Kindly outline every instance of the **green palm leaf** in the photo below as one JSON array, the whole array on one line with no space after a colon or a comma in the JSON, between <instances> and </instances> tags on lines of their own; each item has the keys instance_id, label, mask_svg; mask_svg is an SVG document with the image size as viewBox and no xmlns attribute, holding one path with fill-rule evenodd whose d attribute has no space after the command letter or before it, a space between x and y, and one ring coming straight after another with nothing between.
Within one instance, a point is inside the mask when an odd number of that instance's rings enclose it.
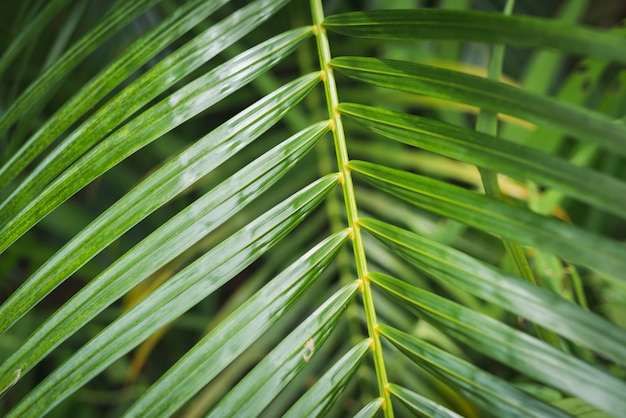
<instances>
[{"instance_id":1,"label":"green palm leaf","mask_svg":"<svg viewBox=\"0 0 626 418\"><path fill-rule=\"evenodd\" d=\"M583 411L618 416L626 409L626 285L625 208L626 90L622 69L626 44L622 29L600 30L617 17L577 24L586 2L519 3L511 16L470 6L468 2L442 2L442 7L386 10L390 2L374 0L360 10L358 3L310 1L310 8L289 0L84 2L50 1L0 3L3 35L0 39L0 279L0 414L4 416L407 416L571 416ZM481 77L493 43L498 43L488 78ZM520 86L497 81L500 68ZM526 50L507 50L503 65L498 59L509 44ZM563 3L557 18L545 18Z\"/></svg>"}]
</instances>

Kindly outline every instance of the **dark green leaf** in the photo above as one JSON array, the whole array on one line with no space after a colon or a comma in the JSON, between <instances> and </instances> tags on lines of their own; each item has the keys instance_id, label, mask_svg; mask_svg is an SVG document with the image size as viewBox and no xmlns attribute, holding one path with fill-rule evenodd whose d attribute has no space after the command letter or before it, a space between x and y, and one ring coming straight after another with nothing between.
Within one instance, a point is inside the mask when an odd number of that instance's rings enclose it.
<instances>
[{"instance_id":1,"label":"dark green leaf","mask_svg":"<svg viewBox=\"0 0 626 418\"><path fill-rule=\"evenodd\" d=\"M514 329L492 318L469 309L431 293L422 290L401 281L382 274L370 273L370 280L408 309L416 313L435 326L478 351L523 373L539 381L571 394L608 413L618 414L626 408L626 399L623 395L626 391L625 383L541 341ZM388 328L381 326L381 334L388 336ZM523 401L523 405L530 405L530 401ZM521 406L514 404L512 411ZM466 372L459 376L469 376ZM545 412L536 416L546 416ZM499 385L504 387L504 381Z\"/></svg>"},{"instance_id":2,"label":"dark green leaf","mask_svg":"<svg viewBox=\"0 0 626 418\"><path fill-rule=\"evenodd\" d=\"M557 21L519 15L513 16L477 11L433 9L413 9L409 10L379 10L344 13L327 17L323 24L329 30L350 36L390 39L427 39L508 44L518 46L545 48L551 48L575 54L590 55L626 63L626 39L613 34Z\"/></svg>"},{"instance_id":3,"label":"dark green leaf","mask_svg":"<svg viewBox=\"0 0 626 418\"><path fill-rule=\"evenodd\" d=\"M367 230L397 253L417 266L450 284L532 321L621 364L626 366L626 332L602 318L575 305L558 295L503 272L450 247L394 226L373 219L361 218L358 225Z\"/></svg>"},{"instance_id":4,"label":"dark green leaf","mask_svg":"<svg viewBox=\"0 0 626 418\"><path fill-rule=\"evenodd\" d=\"M545 96L530 93L514 87L472 75L430 66L406 62L359 57L341 57L331 60L332 68L352 78L383 87L415 93L469 104L496 112L509 114L538 124L551 126L559 131L597 144L622 155L626 155L626 126L614 122L609 118L601 114Z\"/></svg>"},{"instance_id":5,"label":"dark green leaf","mask_svg":"<svg viewBox=\"0 0 626 418\"><path fill-rule=\"evenodd\" d=\"M626 184L614 178L583 167L575 166L562 159L513 143L431 119L354 104L340 104L339 109L342 114L354 118L371 130L392 139L440 154L521 179L534 181L542 185L554 187L563 191L572 197L597 206L619 216L626 216Z\"/></svg>"},{"instance_id":6,"label":"dark green leaf","mask_svg":"<svg viewBox=\"0 0 626 418\"><path fill-rule=\"evenodd\" d=\"M353 161L348 164L351 170L364 176L366 180L382 190L425 209L489 232L497 234L525 245L540 248L573 262L593 268L618 280L626 280L622 274L626 269L626 246L621 243L609 240L562 222L536 214L525 209L512 206L500 201L458 187L417 175L366 162Z\"/></svg>"}]
</instances>

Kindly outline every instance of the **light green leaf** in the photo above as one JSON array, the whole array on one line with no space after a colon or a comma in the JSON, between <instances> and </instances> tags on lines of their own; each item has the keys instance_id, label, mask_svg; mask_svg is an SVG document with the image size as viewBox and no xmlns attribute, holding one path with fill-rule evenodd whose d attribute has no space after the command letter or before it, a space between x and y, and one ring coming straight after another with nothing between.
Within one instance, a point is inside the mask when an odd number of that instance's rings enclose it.
<instances>
[{"instance_id":1,"label":"light green leaf","mask_svg":"<svg viewBox=\"0 0 626 418\"><path fill-rule=\"evenodd\" d=\"M478 11L423 9L409 10L378 10L344 13L327 17L323 26L332 31L346 35L370 38L395 39L428 39L507 44L518 46L546 48L551 48L574 54L591 55L616 61L626 64L626 58L623 52L626 48L626 39L609 33L557 21L519 15L513 16Z\"/></svg>"},{"instance_id":2,"label":"light green leaf","mask_svg":"<svg viewBox=\"0 0 626 418\"><path fill-rule=\"evenodd\" d=\"M626 126L614 122L609 118L601 114L545 96L526 92L521 89L472 75L430 66L406 62L360 57L340 57L332 59L331 64L334 69L352 78L379 86L473 105L496 112L509 114L537 124L544 124L580 139L592 142L622 155L626 155Z\"/></svg>"},{"instance_id":3,"label":"light green leaf","mask_svg":"<svg viewBox=\"0 0 626 418\"><path fill-rule=\"evenodd\" d=\"M33 274L0 308L0 317L5 318L0 324L0 333L5 331L53 289L116 239L151 213L246 146L279 121L282 116L304 98L319 81L319 74L312 74L293 81L257 102L202 138L147 178L101 215L76 236ZM235 190L242 190L258 173L268 173L268 169L278 162L282 155L292 155L296 158L328 130L322 123L304 131L291 142L286 142L284 148L267 155L268 159L262 167L258 164L234 177L224 190L230 193ZM253 193L239 204L250 200L269 187L280 176L272 175L272 177L259 176ZM190 247L196 240L187 239L187 243ZM283 174L292 164L288 164L282 169ZM170 250L171 257L179 254ZM220 192L216 190L215 198L219 198ZM172 259L163 256L163 261ZM227 200L224 194L222 203Z\"/></svg>"},{"instance_id":4,"label":"light green leaf","mask_svg":"<svg viewBox=\"0 0 626 418\"><path fill-rule=\"evenodd\" d=\"M626 399L623 395L626 391L625 383L541 341L514 329L494 319L398 280L382 274L370 273L370 280L408 309L416 313L443 331L480 352L539 381L571 394L608 413L617 414L626 409Z\"/></svg>"},{"instance_id":5,"label":"light green leaf","mask_svg":"<svg viewBox=\"0 0 626 418\"><path fill-rule=\"evenodd\" d=\"M377 415L378 411L381 409L383 398L377 398L369 403L361 409L358 413L354 415L354 418L371 418Z\"/></svg>"},{"instance_id":6,"label":"light green leaf","mask_svg":"<svg viewBox=\"0 0 626 418\"><path fill-rule=\"evenodd\" d=\"M106 328L78 351L66 362L34 388L17 406L10 411L7 417L19 417L26 413L33 415L42 415L68 396L118 358L136 346L159 329L185 312L221 286L259 257L300 223L321 201L338 181L337 175L330 175L317 181L272 209L199 258ZM355 284L343 289L342 296L349 292L351 297L357 288ZM340 305L345 307L347 300L341 299Z\"/></svg>"},{"instance_id":7,"label":"light green leaf","mask_svg":"<svg viewBox=\"0 0 626 418\"><path fill-rule=\"evenodd\" d=\"M574 166L565 160L513 143L431 119L355 104L345 103L338 106L342 114L354 118L369 129L391 139L521 179L535 181L543 185L554 187L563 191L571 197L590 203L619 216L626 217L626 184L614 178L583 167Z\"/></svg>"},{"instance_id":8,"label":"light green leaf","mask_svg":"<svg viewBox=\"0 0 626 418\"><path fill-rule=\"evenodd\" d=\"M582 418L611 418L612 416L604 413L598 410L575 398L566 398L554 402L553 404L566 411L574 416Z\"/></svg>"},{"instance_id":9,"label":"light green leaf","mask_svg":"<svg viewBox=\"0 0 626 418\"><path fill-rule=\"evenodd\" d=\"M242 380L233 388L206 417L245 416L259 416L269 403L309 361L315 353L323 344L335 327L341 316L359 288L358 282L352 282L340 290L325 302L273 350Z\"/></svg>"},{"instance_id":10,"label":"light green leaf","mask_svg":"<svg viewBox=\"0 0 626 418\"><path fill-rule=\"evenodd\" d=\"M419 366L458 390L492 416L513 417L567 417L568 415L557 409L530 396L499 378L493 376L466 362L428 344L408 334L386 325L380 325L380 333ZM433 405L421 405L417 404L416 407L427 408ZM398 387L394 385L391 391L395 395ZM421 399L412 399L419 402ZM374 275L378 279L380 275Z\"/></svg>"},{"instance_id":11,"label":"light green leaf","mask_svg":"<svg viewBox=\"0 0 626 418\"><path fill-rule=\"evenodd\" d=\"M351 161L348 167L354 172L362 175L369 182L382 190L422 208L523 244L543 249L577 264L581 264L597 270L621 281L625 280L623 273L626 269L626 246L556 220L539 215L522 208L512 206L500 201L458 187L417 175L367 162Z\"/></svg>"},{"instance_id":12,"label":"light green leaf","mask_svg":"<svg viewBox=\"0 0 626 418\"><path fill-rule=\"evenodd\" d=\"M355 346L347 353L327 372L285 413L284 417L290 417L294 418L318 416L325 416L336 400L340 396L361 363L371 346L371 340L366 339Z\"/></svg>"},{"instance_id":13,"label":"light green leaf","mask_svg":"<svg viewBox=\"0 0 626 418\"><path fill-rule=\"evenodd\" d=\"M22 209L19 205L36 190L29 189L17 194L16 200L10 198L0 205L0 220L5 221L0 232L5 238L0 245L0 253L43 217L91 181L122 160L240 88L262 73L266 71L290 53L300 44L311 35L311 28L302 28L292 30L266 41L230 60L189 84L132 120L86 154L58 177Z\"/></svg>"},{"instance_id":14,"label":"light green leaf","mask_svg":"<svg viewBox=\"0 0 626 418\"><path fill-rule=\"evenodd\" d=\"M315 143L327 128L318 126L316 130L308 130L277 147L227 180L184 210L145 239L74 296L66 305L49 318L0 368L0 389L8 385L7 374L20 367L24 375L51 350L75 332L98 313L168 262L196 243L266 190L288 171ZM320 194L332 185L336 178L332 176L322 180ZM316 199L321 199L321 195L312 195Z\"/></svg>"},{"instance_id":15,"label":"light green leaf","mask_svg":"<svg viewBox=\"0 0 626 418\"><path fill-rule=\"evenodd\" d=\"M392 383L389 387L390 392L416 413L424 416L436 418L457 418L461 417L460 415L412 391Z\"/></svg>"},{"instance_id":16,"label":"light green leaf","mask_svg":"<svg viewBox=\"0 0 626 418\"><path fill-rule=\"evenodd\" d=\"M136 417L162 415L167 416L175 412L185 402L209 382L287 312L290 307L300 298L334 258L338 250L345 242L348 236L348 231L341 231L318 244L290 266L247 301L202 340L183 357L144 394L126 413L126 417ZM180 390L172 391L171 386L177 386Z\"/></svg>"},{"instance_id":17,"label":"light green leaf","mask_svg":"<svg viewBox=\"0 0 626 418\"><path fill-rule=\"evenodd\" d=\"M361 218L358 224L403 257L434 276L487 301L504 308L596 352L626 366L626 332L602 318L577 306L556 294L514 277L450 247L394 226L373 219Z\"/></svg>"}]
</instances>

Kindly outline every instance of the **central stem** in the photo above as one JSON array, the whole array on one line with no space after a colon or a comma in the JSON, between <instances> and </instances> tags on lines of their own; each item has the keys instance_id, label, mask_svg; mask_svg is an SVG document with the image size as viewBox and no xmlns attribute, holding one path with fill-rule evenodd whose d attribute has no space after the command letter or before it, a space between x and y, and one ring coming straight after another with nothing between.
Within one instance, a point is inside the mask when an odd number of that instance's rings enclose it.
<instances>
[{"instance_id":1,"label":"central stem","mask_svg":"<svg viewBox=\"0 0 626 418\"><path fill-rule=\"evenodd\" d=\"M340 173L348 225L352 232L351 236L358 278L361 283L362 296L369 335L372 340L372 349L379 392L383 400L382 407L385 417L389 418L394 416L388 388L388 381L384 361L382 347L377 327L377 323L371 286L367 274L367 265L361 232L357 222L358 214L352 177L347 165L349 159L341 116L337 108L339 103L333 71L329 64L331 58L328 40L325 29L322 25L324 17L321 0L311 0L311 7L320 63L324 84L329 115L331 122L338 167Z\"/></svg>"}]
</instances>

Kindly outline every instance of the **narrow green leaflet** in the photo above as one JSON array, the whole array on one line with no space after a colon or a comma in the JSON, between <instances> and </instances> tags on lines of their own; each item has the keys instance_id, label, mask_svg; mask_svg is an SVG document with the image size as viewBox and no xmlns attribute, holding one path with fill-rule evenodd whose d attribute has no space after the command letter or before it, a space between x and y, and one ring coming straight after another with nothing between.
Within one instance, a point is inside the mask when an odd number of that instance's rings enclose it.
<instances>
[{"instance_id":1,"label":"narrow green leaflet","mask_svg":"<svg viewBox=\"0 0 626 418\"><path fill-rule=\"evenodd\" d=\"M28 179L20 185L20 189L37 191L130 115L224 49L263 22L284 4L286 0L258 0L232 14L221 22L208 29L171 54L124 89L61 142ZM98 74L53 115L47 121L0 169L0 188L12 180L45 148L87 111L131 74L175 40L195 26L223 4L226 0L213 1L195 0L184 5L168 18L132 45L110 65Z\"/></svg>"},{"instance_id":2,"label":"narrow green leaflet","mask_svg":"<svg viewBox=\"0 0 626 418\"><path fill-rule=\"evenodd\" d=\"M547 125L574 137L592 142L622 155L626 155L626 126L614 122L605 115L549 97L527 92L518 88L479 77L445 69L408 62L360 57L341 57L332 59L331 64L334 69L352 78L379 86L469 104L496 112L508 114L542 125Z\"/></svg>"},{"instance_id":3,"label":"narrow green leaflet","mask_svg":"<svg viewBox=\"0 0 626 418\"><path fill-rule=\"evenodd\" d=\"M291 379L305 367L315 353L323 344L334 329L349 303L358 291L358 282L354 281L342 288L323 304L300 325L281 342L219 402L207 417L222 417L233 416L252 417L260 415L275 396L288 384Z\"/></svg>"},{"instance_id":4,"label":"narrow green leaflet","mask_svg":"<svg viewBox=\"0 0 626 418\"><path fill-rule=\"evenodd\" d=\"M340 248L347 240L348 232L344 230L337 233L315 246L275 278L246 302L206 336L153 385L126 413L125 417L168 416L174 413L190 398L198 392L287 312L292 305L298 300L334 258ZM170 390L173 386L178 387L176 391Z\"/></svg>"},{"instance_id":5,"label":"narrow green leaflet","mask_svg":"<svg viewBox=\"0 0 626 418\"><path fill-rule=\"evenodd\" d=\"M30 84L28 88L11 106L0 118L0 134L4 133L19 117L31 107L36 105L38 96L44 96L49 89L53 89L69 72L100 45L115 34L117 30L123 27L160 0L137 0L130 2L118 2L111 12L95 27L42 74L37 80Z\"/></svg>"},{"instance_id":6,"label":"narrow green leaflet","mask_svg":"<svg viewBox=\"0 0 626 418\"><path fill-rule=\"evenodd\" d=\"M391 383L389 389L393 396L399 399L408 407L418 414L429 417L436 418L460 418L461 416L454 412L433 401L414 392L395 384ZM422 366L422 361L416 363Z\"/></svg>"},{"instance_id":7,"label":"narrow green leaflet","mask_svg":"<svg viewBox=\"0 0 626 418\"><path fill-rule=\"evenodd\" d=\"M499 378L495 377L473 365L403 332L383 324L379 328L381 334L419 366L459 391L491 416L512 417L568 417L569 415L553 407L534 398ZM407 400L415 404L415 408L429 408L437 406L423 402L423 398L414 396L394 384L390 389L393 394L400 397L403 401ZM435 407L434 414L428 413L427 416L438 416L439 411ZM444 414L443 416L457 416Z\"/></svg>"},{"instance_id":8,"label":"narrow green leaflet","mask_svg":"<svg viewBox=\"0 0 626 418\"><path fill-rule=\"evenodd\" d=\"M361 363L371 346L371 341L366 339L355 346L347 353L327 372L287 411L283 417L297 418L304 417L318 417L325 416L336 400L340 396Z\"/></svg>"},{"instance_id":9,"label":"narrow green leaflet","mask_svg":"<svg viewBox=\"0 0 626 418\"><path fill-rule=\"evenodd\" d=\"M450 247L394 226L373 219L361 218L358 225L370 232L395 252L432 275L474 295L504 308L598 353L621 364L626 366L626 332L603 318L583 309L554 293L519 279Z\"/></svg>"},{"instance_id":10,"label":"narrow green leaflet","mask_svg":"<svg viewBox=\"0 0 626 418\"><path fill-rule=\"evenodd\" d=\"M353 118L371 130L394 140L437 153L524 180L532 180L542 185L554 187L563 191L571 197L590 203L619 216L626 217L626 183L601 173L571 164L567 161L545 153L507 141L500 140L494 137L431 119L355 104L339 104L339 109L343 115Z\"/></svg>"},{"instance_id":11,"label":"narrow green leaflet","mask_svg":"<svg viewBox=\"0 0 626 418\"><path fill-rule=\"evenodd\" d=\"M587 266L621 281L626 280L623 274L626 269L626 248L624 244L595 235L555 219L541 216L523 208L515 207L468 190L407 172L361 161L350 161L349 168L354 172L362 175L364 179L382 190L427 210L526 245L543 249L574 263Z\"/></svg>"},{"instance_id":12,"label":"narrow green leaflet","mask_svg":"<svg viewBox=\"0 0 626 418\"><path fill-rule=\"evenodd\" d=\"M0 77L11 63L21 51L25 49L30 41L37 36L49 21L54 18L57 14L70 0L51 0L45 5L44 9L39 12L36 17L29 22L27 26L20 28L20 32L17 36L5 50L0 58Z\"/></svg>"},{"instance_id":13,"label":"narrow green leaflet","mask_svg":"<svg viewBox=\"0 0 626 418\"><path fill-rule=\"evenodd\" d=\"M132 120L86 154L58 177L22 209L18 213L13 214L15 203L9 199L0 210L0 219L4 219L4 224L0 230L0 234L5 238L0 245L0 253L48 213L80 189L122 160L248 83L260 74L266 71L290 53L300 44L311 35L311 28L299 28L279 35L245 52L223 64L189 84Z\"/></svg>"},{"instance_id":14,"label":"narrow green leaflet","mask_svg":"<svg viewBox=\"0 0 626 418\"><path fill-rule=\"evenodd\" d=\"M193 144L147 178L102 214L61 249L33 274L0 308L0 317L5 318L0 324L0 333L4 332L47 294L120 236L151 213L253 141L272 126L310 92L319 80L319 74L311 74L292 81L238 114ZM296 143L304 139L308 145L310 138L316 139L328 129L321 123L302 133ZM240 186L248 184L250 173L267 173L257 167L252 171L246 170L240 173ZM275 155L266 167L271 167L277 160ZM239 190L233 184L229 190Z\"/></svg>"},{"instance_id":15,"label":"narrow green leaflet","mask_svg":"<svg viewBox=\"0 0 626 418\"><path fill-rule=\"evenodd\" d=\"M151 274L188 249L252 201L288 172L311 148L327 127L308 129L270 151L206 194L158 229L132 249L75 295L71 300L47 320L0 368L0 388L5 388L8 382L7 377L20 367L22 376L55 347L70 336L96 315ZM327 178L324 184L332 182L334 178Z\"/></svg>"},{"instance_id":16,"label":"narrow green leaflet","mask_svg":"<svg viewBox=\"0 0 626 418\"><path fill-rule=\"evenodd\" d=\"M66 362L45 379L23 399L6 417L17 417L25 415L40 416L48 411L117 359L135 347L159 329L191 308L253 262L300 223L323 199L338 181L338 176L334 174L320 179L264 214L195 261L106 328L78 351ZM354 294L357 284L347 288ZM341 300L344 307L347 301Z\"/></svg>"},{"instance_id":17,"label":"narrow green leaflet","mask_svg":"<svg viewBox=\"0 0 626 418\"><path fill-rule=\"evenodd\" d=\"M501 14L476 11L432 9L413 9L409 10L380 10L344 13L327 17L323 26L332 31L351 36L390 39L428 39L507 44L528 47L551 48L574 54L594 56L625 63L626 39L610 33L556 21L527 16L506 16Z\"/></svg>"},{"instance_id":18,"label":"narrow green leaflet","mask_svg":"<svg viewBox=\"0 0 626 418\"><path fill-rule=\"evenodd\" d=\"M376 417L381 408L383 399L381 398L377 398L362 408L358 413L354 415L354 418L371 418Z\"/></svg>"},{"instance_id":19,"label":"narrow green leaflet","mask_svg":"<svg viewBox=\"0 0 626 418\"><path fill-rule=\"evenodd\" d=\"M522 373L548 385L577 397L606 412L618 415L626 409L626 383L580 360L522 332L516 330L492 318L388 276L376 273L370 273L370 280L401 304L444 332L482 353ZM523 401L523 405L529 405L529 401ZM517 409L520 405L515 405L513 409ZM541 416L553 416L548 413ZM381 331L384 336L388 333Z\"/></svg>"}]
</instances>

